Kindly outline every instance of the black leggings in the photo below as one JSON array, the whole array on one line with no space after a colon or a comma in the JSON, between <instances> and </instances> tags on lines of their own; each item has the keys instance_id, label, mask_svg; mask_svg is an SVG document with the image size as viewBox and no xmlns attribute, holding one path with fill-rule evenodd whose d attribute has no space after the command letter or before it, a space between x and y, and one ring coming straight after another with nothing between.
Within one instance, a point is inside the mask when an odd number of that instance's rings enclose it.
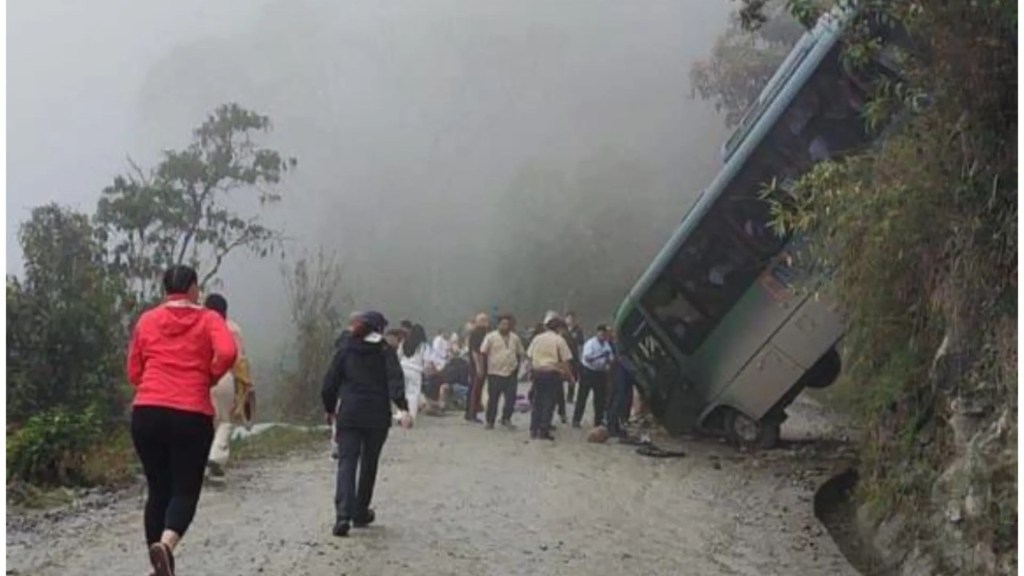
<instances>
[{"instance_id":1,"label":"black leggings","mask_svg":"<svg viewBox=\"0 0 1024 576\"><path fill-rule=\"evenodd\" d=\"M203 483L205 469L214 434L213 417L198 413L160 407L135 407L132 415L131 432L136 451L142 463L148 485L148 493L144 517L145 533L147 544L159 543L163 530L171 530L183 537L194 517Z\"/></svg>"}]
</instances>

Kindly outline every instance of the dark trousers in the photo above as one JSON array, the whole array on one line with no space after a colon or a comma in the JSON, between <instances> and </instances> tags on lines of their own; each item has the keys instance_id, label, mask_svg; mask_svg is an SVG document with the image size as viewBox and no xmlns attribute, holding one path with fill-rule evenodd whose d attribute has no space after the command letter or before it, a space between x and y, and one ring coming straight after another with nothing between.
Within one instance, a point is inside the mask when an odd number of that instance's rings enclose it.
<instances>
[{"instance_id":1,"label":"dark trousers","mask_svg":"<svg viewBox=\"0 0 1024 576\"><path fill-rule=\"evenodd\" d=\"M613 390L609 404L608 412L607 416L609 432L614 435L620 435L623 431L621 423L627 420L631 409L633 390L633 384L631 375L623 369L620 368L616 373L613 379Z\"/></svg>"},{"instance_id":2,"label":"dark trousers","mask_svg":"<svg viewBox=\"0 0 1024 576\"><path fill-rule=\"evenodd\" d=\"M168 408L139 406L133 409L131 424L132 439L146 476L148 489L144 515L145 537L148 544L159 543L163 530L171 530L183 537L195 515L203 483L206 465L214 434L213 418L207 415Z\"/></svg>"},{"instance_id":3,"label":"dark trousers","mask_svg":"<svg viewBox=\"0 0 1024 576\"><path fill-rule=\"evenodd\" d=\"M556 401L558 389L562 387L562 375L555 372L540 372L533 375L533 393L530 430L532 435L545 435L550 433L551 422Z\"/></svg>"},{"instance_id":4,"label":"dark trousers","mask_svg":"<svg viewBox=\"0 0 1024 576\"><path fill-rule=\"evenodd\" d=\"M476 419L478 413L480 409L480 404L483 381L478 375L475 368L471 368L470 378L469 379L470 392L466 403L465 418L469 420Z\"/></svg>"},{"instance_id":5,"label":"dark trousers","mask_svg":"<svg viewBox=\"0 0 1024 576\"><path fill-rule=\"evenodd\" d=\"M569 382L567 385L567 401L574 404L576 396L576 390L577 386L575 382ZM574 360L573 363L573 368L576 379L578 382L581 368L581 364Z\"/></svg>"},{"instance_id":6,"label":"dark trousers","mask_svg":"<svg viewBox=\"0 0 1024 576\"><path fill-rule=\"evenodd\" d=\"M588 395L593 391L593 400L592 405L595 427L604 424L605 419L606 399L608 373L595 371L583 367L578 392L574 409L573 423L577 425L581 423Z\"/></svg>"},{"instance_id":7,"label":"dark trousers","mask_svg":"<svg viewBox=\"0 0 1024 576\"><path fill-rule=\"evenodd\" d=\"M338 453L338 468L335 499L336 519L343 522L358 520L366 516L372 500L380 455L388 434L388 428L339 428L337 433ZM356 482L357 466L359 471L358 486Z\"/></svg>"},{"instance_id":8,"label":"dark trousers","mask_svg":"<svg viewBox=\"0 0 1024 576\"><path fill-rule=\"evenodd\" d=\"M567 420L566 397L566 382L560 381L557 386L555 398L555 404L557 408L557 412L563 422Z\"/></svg>"},{"instance_id":9,"label":"dark trousers","mask_svg":"<svg viewBox=\"0 0 1024 576\"><path fill-rule=\"evenodd\" d=\"M502 422L510 422L515 407L517 384L517 376L514 374L509 376L504 376L488 375L487 379L488 385L488 399L486 411L486 419L487 423L493 425L497 415L498 404L500 397L504 397L504 403L502 411Z\"/></svg>"}]
</instances>

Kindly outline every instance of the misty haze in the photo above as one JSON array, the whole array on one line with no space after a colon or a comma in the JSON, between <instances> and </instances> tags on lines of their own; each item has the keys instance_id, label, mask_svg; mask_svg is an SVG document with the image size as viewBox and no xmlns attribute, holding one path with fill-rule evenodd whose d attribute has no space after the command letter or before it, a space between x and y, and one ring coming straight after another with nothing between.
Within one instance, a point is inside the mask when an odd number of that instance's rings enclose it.
<instances>
[{"instance_id":1,"label":"misty haze","mask_svg":"<svg viewBox=\"0 0 1024 576\"><path fill-rule=\"evenodd\" d=\"M274 128L265 143L298 160L298 167L280 186L283 202L262 212L264 220L287 234L286 260L324 248L338 256L348 305L383 309L395 320L411 316L431 329L456 330L477 311L509 310L531 325L548 309L578 308L587 324L605 321L718 166L717 153L726 131L711 106L692 97L687 72L725 26L730 3L698 0L645 3L606 1L480 3L469 0L429 2L179 2L160 5L103 0L87 3L47 1L12 3L9 8L9 88L8 273L21 269L16 227L33 206L52 200L91 213L100 190L128 168L127 158L151 166L162 149L184 147L192 130L214 107L231 101L270 117ZM229 258L219 279L240 324L251 327L250 346L262 357L275 354L288 322L280 259L257 260L241 252Z\"/></svg>"},{"instance_id":2,"label":"misty haze","mask_svg":"<svg viewBox=\"0 0 1024 576\"><path fill-rule=\"evenodd\" d=\"M1017 511L1017 6L999 0L274 0L20 0L7 3L6 573L39 576L437 574L644 576L652 574L856 576L1017 573Z\"/></svg>"}]
</instances>

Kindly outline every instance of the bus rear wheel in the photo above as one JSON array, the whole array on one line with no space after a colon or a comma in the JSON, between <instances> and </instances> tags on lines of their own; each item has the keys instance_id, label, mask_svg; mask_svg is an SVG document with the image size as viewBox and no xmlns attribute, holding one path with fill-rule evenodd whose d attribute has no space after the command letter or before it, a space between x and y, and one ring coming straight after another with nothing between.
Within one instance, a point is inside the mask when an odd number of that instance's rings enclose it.
<instances>
[{"instance_id":1,"label":"bus rear wheel","mask_svg":"<svg viewBox=\"0 0 1024 576\"><path fill-rule=\"evenodd\" d=\"M781 422L767 418L755 421L737 410L731 409L725 413L724 424L725 430L728 440L737 447L767 449L774 448L778 443L780 435Z\"/></svg>"},{"instance_id":2,"label":"bus rear wheel","mask_svg":"<svg viewBox=\"0 0 1024 576\"><path fill-rule=\"evenodd\" d=\"M836 381L841 372L842 366L841 356L837 350L834 348L824 354L811 368L805 375L803 379L806 387L817 389L823 389L828 387Z\"/></svg>"}]
</instances>

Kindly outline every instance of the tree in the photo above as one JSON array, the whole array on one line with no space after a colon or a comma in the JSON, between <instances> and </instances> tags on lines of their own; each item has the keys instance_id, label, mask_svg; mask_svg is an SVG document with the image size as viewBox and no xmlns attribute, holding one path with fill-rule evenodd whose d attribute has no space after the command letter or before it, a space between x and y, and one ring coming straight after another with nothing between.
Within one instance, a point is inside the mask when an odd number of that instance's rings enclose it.
<instances>
[{"instance_id":1,"label":"tree","mask_svg":"<svg viewBox=\"0 0 1024 576\"><path fill-rule=\"evenodd\" d=\"M215 277L225 259L239 248L264 257L280 249L281 234L263 224L258 216L247 216L235 209L239 206L261 207L279 202L282 196L274 189L285 173L297 165L295 158L285 158L275 150L258 146L253 139L254 135L271 131L271 119L233 104L219 106L193 133L193 141L185 150L165 152L160 163L148 173L131 161L131 172L116 178L103 192L97 208L96 220L101 240L108 245L110 262L116 272L127 278L134 296L143 302L158 295L160 272L172 264L188 264L202 268L200 285L204 287Z\"/></svg>"},{"instance_id":2,"label":"tree","mask_svg":"<svg viewBox=\"0 0 1024 576\"><path fill-rule=\"evenodd\" d=\"M351 306L352 298L342 292L342 268L333 254L326 254L321 248L313 259L304 256L291 267L284 270L290 315L294 331L293 346L289 352L291 357L290 367L283 370L285 386L275 403L287 419L312 420L322 413L319 389L334 352L334 345L342 326L341 306Z\"/></svg>"},{"instance_id":3,"label":"tree","mask_svg":"<svg viewBox=\"0 0 1024 576\"><path fill-rule=\"evenodd\" d=\"M697 62L691 67L690 77L694 92L702 98L713 102L717 110L724 113L727 125L736 126L803 32L801 25L782 5L782 1L747 0L745 8L733 14L729 27L716 41L709 59ZM751 30L752 22L757 22L755 29ZM757 16L751 14L755 7Z\"/></svg>"},{"instance_id":4,"label":"tree","mask_svg":"<svg viewBox=\"0 0 1024 576\"><path fill-rule=\"evenodd\" d=\"M29 221L21 226L20 241L25 259L24 280L7 277L7 354L8 376L7 394L9 422L20 423L33 414L60 407L82 412L91 406L107 418L117 415L123 405L121 392L123 347L125 339L121 301L121 284L106 268L101 247L94 238L94 231L87 216L50 204L33 210Z\"/></svg>"}]
</instances>

